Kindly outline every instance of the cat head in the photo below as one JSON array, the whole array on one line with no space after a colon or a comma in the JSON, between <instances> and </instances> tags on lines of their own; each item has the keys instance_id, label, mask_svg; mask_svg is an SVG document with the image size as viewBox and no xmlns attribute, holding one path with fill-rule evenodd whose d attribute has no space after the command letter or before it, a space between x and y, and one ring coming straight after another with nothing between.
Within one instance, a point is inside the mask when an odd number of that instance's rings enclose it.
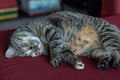
<instances>
[{"instance_id":1,"label":"cat head","mask_svg":"<svg viewBox=\"0 0 120 80\"><path fill-rule=\"evenodd\" d=\"M36 57L42 54L44 50L43 44L42 43L39 38L33 35L30 35L26 34L25 36L25 34L21 36L19 35L18 35L11 37L10 44L10 45L5 54L6 59L7 58L10 58L18 56L24 57L25 56Z\"/></svg>"}]
</instances>

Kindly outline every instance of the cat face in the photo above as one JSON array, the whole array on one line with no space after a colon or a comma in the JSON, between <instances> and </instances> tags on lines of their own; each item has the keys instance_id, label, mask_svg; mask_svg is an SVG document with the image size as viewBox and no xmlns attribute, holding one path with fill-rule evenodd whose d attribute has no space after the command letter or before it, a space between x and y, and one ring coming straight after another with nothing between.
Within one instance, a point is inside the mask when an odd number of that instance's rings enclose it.
<instances>
[{"instance_id":1,"label":"cat face","mask_svg":"<svg viewBox=\"0 0 120 80\"><path fill-rule=\"evenodd\" d=\"M7 58L11 58L17 56L25 57L24 56L36 57L42 54L44 50L43 46L39 38L35 36L26 36L24 37L19 37L12 39L11 44L12 44L7 50L5 54L5 55Z\"/></svg>"}]
</instances>

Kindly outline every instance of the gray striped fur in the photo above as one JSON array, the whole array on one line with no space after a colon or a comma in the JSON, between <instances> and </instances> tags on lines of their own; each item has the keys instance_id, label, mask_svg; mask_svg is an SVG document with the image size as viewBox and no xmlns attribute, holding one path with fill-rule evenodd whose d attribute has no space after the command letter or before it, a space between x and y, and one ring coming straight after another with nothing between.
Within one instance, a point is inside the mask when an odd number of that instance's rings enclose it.
<instances>
[{"instance_id":1,"label":"gray striped fur","mask_svg":"<svg viewBox=\"0 0 120 80\"><path fill-rule=\"evenodd\" d=\"M78 33L86 24L94 27L96 32L98 36L99 43L97 43L91 47L90 47L84 51L82 55L98 60L98 68L103 69L105 69L109 67L111 62L113 66L114 67L119 69L120 67L120 30L114 25L102 19L86 15L78 13L67 11L59 11L61 12L56 12L49 15L41 18L41 19L34 21L31 22L25 25L21 25L23 26L19 28L12 34L10 41L10 48L14 48L10 51L18 51L21 52L14 55L15 56L20 56L18 55L23 54L22 56L26 56L36 57L43 54L45 55L49 55L51 59L50 62L54 67L59 66L62 61L64 61L70 63L74 68L79 70L84 68L84 65L80 59L70 50L70 46L68 44L70 40L78 39L77 31ZM37 48L36 47L38 48L34 50L28 54L21 50L21 49L25 44L26 46L25 42L28 43L28 41L23 41L28 39L32 39L34 43L37 42L39 43L39 47L38 45L33 47ZM65 30L61 24L61 20L62 21L66 22L67 26L67 29ZM10 53L9 51L11 50L7 50L6 55L8 57L10 57ZM29 38L27 39L21 39L23 38ZM31 37L26 37L26 36L30 36ZM23 42L24 44L21 43ZM12 53L12 55L11 58L13 55Z\"/></svg>"}]
</instances>

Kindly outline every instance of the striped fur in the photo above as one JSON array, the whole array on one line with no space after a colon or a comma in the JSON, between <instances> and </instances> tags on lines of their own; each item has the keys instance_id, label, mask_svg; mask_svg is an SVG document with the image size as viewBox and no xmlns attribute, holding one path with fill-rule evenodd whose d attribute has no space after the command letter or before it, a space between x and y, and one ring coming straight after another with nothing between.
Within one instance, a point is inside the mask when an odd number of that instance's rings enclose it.
<instances>
[{"instance_id":1,"label":"striped fur","mask_svg":"<svg viewBox=\"0 0 120 80\"><path fill-rule=\"evenodd\" d=\"M43 54L45 55L49 55L51 59L50 62L54 67L59 66L62 61L64 61L71 64L75 69L79 70L84 68L84 64L82 62L76 55L82 55L98 60L98 68L103 69L105 69L109 67L112 62L112 66L119 69L120 67L120 49L119 51L120 45L120 32L118 28L114 25L102 19L86 15L78 13L66 11L59 11L61 12L56 12L49 15L41 18L41 19L34 21L31 22L19 28L12 34L10 44L10 50L8 47L8 50L6 52L6 57L10 57L19 56L28 56L35 57ZM28 49L23 47L27 45ZM15 52L10 55L11 54L10 51ZM15 53L19 51L19 53ZM31 46L32 44L32 48Z\"/></svg>"}]
</instances>

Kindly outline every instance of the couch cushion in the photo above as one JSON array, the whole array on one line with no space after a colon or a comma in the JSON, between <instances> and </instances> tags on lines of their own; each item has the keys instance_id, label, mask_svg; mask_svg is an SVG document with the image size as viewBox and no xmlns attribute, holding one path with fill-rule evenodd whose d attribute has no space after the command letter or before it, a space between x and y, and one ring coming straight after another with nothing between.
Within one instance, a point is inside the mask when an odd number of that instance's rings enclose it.
<instances>
[{"instance_id":1,"label":"couch cushion","mask_svg":"<svg viewBox=\"0 0 120 80\"><path fill-rule=\"evenodd\" d=\"M114 0L115 2L114 1L115 10L115 14L120 14L120 0Z\"/></svg>"},{"instance_id":2,"label":"couch cushion","mask_svg":"<svg viewBox=\"0 0 120 80\"><path fill-rule=\"evenodd\" d=\"M102 5L101 9L102 7L101 13L101 17L113 15L114 13L114 9L115 7L113 3L114 3L114 0L108 1L110 0L102 0ZM111 5L112 5L112 6L111 7Z\"/></svg>"},{"instance_id":3,"label":"couch cushion","mask_svg":"<svg viewBox=\"0 0 120 80\"><path fill-rule=\"evenodd\" d=\"M102 0L102 4L101 17L109 16L113 15L120 14L120 0L110 0L112 1L108 0Z\"/></svg>"},{"instance_id":4,"label":"couch cushion","mask_svg":"<svg viewBox=\"0 0 120 80\"><path fill-rule=\"evenodd\" d=\"M75 70L67 64L63 63L60 67L55 68L50 65L49 62L49 58L45 56L41 56L34 58L28 58L26 57L22 58L18 57L9 59L6 59L4 55L5 51L7 48L9 41L10 36L13 31L14 30L7 30L5 31L0 31L0 64L0 80L89 80L120 80L120 70L115 69L110 67L109 69L105 70L102 71L97 69L97 63L94 61L85 57L79 56L79 58L81 58L85 64L85 69L81 71L77 71Z\"/></svg>"},{"instance_id":5,"label":"couch cushion","mask_svg":"<svg viewBox=\"0 0 120 80\"><path fill-rule=\"evenodd\" d=\"M115 16L103 17L103 18L113 24L120 28L120 15L113 15Z\"/></svg>"}]
</instances>

